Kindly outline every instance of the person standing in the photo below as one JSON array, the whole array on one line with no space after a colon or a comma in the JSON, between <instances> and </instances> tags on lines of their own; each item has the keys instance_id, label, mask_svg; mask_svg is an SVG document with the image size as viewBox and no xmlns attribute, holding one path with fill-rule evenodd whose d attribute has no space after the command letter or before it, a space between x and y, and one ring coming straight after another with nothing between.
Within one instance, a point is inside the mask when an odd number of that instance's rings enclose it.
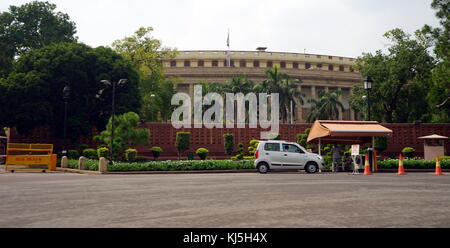
<instances>
[{"instance_id":1,"label":"person standing","mask_svg":"<svg viewBox=\"0 0 450 248\"><path fill-rule=\"evenodd\" d=\"M332 172L337 172L338 170L339 163L340 159L340 149L341 148L337 147L336 142L331 149L332 155Z\"/></svg>"}]
</instances>

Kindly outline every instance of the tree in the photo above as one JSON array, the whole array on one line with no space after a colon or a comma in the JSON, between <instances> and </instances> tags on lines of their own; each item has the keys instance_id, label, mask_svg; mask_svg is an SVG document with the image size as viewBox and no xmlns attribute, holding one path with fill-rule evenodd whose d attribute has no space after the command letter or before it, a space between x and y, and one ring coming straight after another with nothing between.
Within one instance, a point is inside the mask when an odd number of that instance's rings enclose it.
<instances>
[{"instance_id":1,"label":"tree","mask_svg":"<svg viewBox=\"0 0 450 248\"><path fill-rule=\"evenodd\" d=\"M190 149L191 141L191 133L189 132L177 132L176 135L176 148L178 151L178 159L180 159L181 154L185 151Z\"/></svg>"},{"instance_id":2,"label":"tree","mask_svg":"<svg viewBox=\"0 0 450 248\"><path fill-rule=\"evenodd\" d=\"M429 88L431 71L434 66L434 60L429 54L427 50L430 46L429 40L418 32L416 32L416 40L398 28L386 33L384 36L390 40L392 44L388 49L388 54L383 54L380 50L374 54L368 53L363 55L357 59L355 68L360 71L363 77L370 75L373 79L371 94L371 113L373 113L372 119L382 122L413 122L419 120L424 122L430 120L428 103L426 97ZM366 92L358 85L354 87L350 103L355 110L361 112L366 112L360 100Z\"/></svg>"},{"instance_id":3,"label":"tree","mask_svg":"<svg viewBox=\"0 0 450 248\"><path fill-rule=\"evenodd\" d=\"M77 39L75 36L76 30L75 23L71 21L68 15L60 12L55 11L57 5L46 2L35 1L19 6L10 6L9 11L0 13L0 76L6 76L10 70L13 61L16 56L20 56L32 49L40 48L53 43L64 42L71 42Z\"/></svg>"},{"instance_id":4,"label":"tree","mask_svg":"<svg viewBox=\"0 0 450 248\"><path fill-rule=\"evenodd\" d=\"M115 116L114 127L113 154L117 155L117 154L122 152L128 148L132 148L139 144L143 145L147 145L149 140L150 134L149 130L144 128L138 128L140 123L140 119L139 115L133 112L129 112L122 115ZM112 118L110 118L106 126L106 130L103 131L98 135L94 137L94 140L104 142L110 149L111 147Z\"/></svg>"},{"instance_id":5,"label":"tree","mask_svg":"<svg viewBox=\"0 0 450 248\"><path fill-rule=\"evenodd\" d=\"M223 136L224 140L224 144L225 154L228 155L232 155L232 154L234 150L234 135L232 134L224 134Z\"/></svg>"},{"instance_id":6,"label":"tree","mask_svg":"<svg viewBox=\"0 0 450 248\"><path fill-rule=\"evenodd\" d=\"M344 109L343 104L339 100L339 96L342 95L342 91L339 90L335 91L329 91L331 92L321 91L319 94L319 99L309 99L308 102L312 104L310 113L307 119L309 123L317 120L337 120L339 117L339 108L343 113Z\"/></svg>"},{"instance_id":7,"label":"tree","mask_svg":"<svg viewBox=\"0 0 450 248\"><path fill-rule=\"evenodd\" d=\"M78 43L58 43L31 51L21 56L15 64L15 68L6 79L0 81L0 88L3 92L0 96L0 126L16 127L19 132L26 132L36 127L45 126L50 127L52 137L62 137L63 131L64 105L62 97L62 90L67 84L71 89L71 96L68 103L68 109L67 134L69 138L75 139L81 135L90 134L92 126L96 125L98 129L103 128L111 114L111 88L107 88L99 99L96 95L102 86L100 80L106 79L116 81L122 78L128 79L127 83L116 91L116 109L117 114L133 111L137 111L140 107L140 96L137 86L139 76L130 63L109 48L102 47L94 48Z\"/></svg>"},{"instance_id":8,"label":"tree","mask_svg":"<svg viewBox=\"0 0 450 248\"><path fill-rule=\"evenodd\" d=\"M267 92L268 94L275 93L279 94L280 105L281 117L284 122L287 122L290 111L290 106L292 100L293 103L293 109L303 104L303 100L304 94L300 92L298 88L302 80L290 78L288 74L283 73L279 72L277 65L273 68L265 71L266 79L262 83L255 86L254 89L258 92Z\"/></svg>"},{"instance_id":9,"label":"tree","mask_svg":"<svg viewBox=\"0 0 450 248\"><path fill-rule=\"evenodd\" d=\"M434 46L434 52L438 61L435 68L432 71L432 82L428 94L428 98L430 105L430 111L432 114L432 122L450 122L450 80L448 80L450 73L450 4L450 0L434 0L431 5L432 8L436 10L436 16L440 21L441 27L435 28L425 25L422 29L422 33L428 35L433 40Z\"/></svg>"}]
</instances>

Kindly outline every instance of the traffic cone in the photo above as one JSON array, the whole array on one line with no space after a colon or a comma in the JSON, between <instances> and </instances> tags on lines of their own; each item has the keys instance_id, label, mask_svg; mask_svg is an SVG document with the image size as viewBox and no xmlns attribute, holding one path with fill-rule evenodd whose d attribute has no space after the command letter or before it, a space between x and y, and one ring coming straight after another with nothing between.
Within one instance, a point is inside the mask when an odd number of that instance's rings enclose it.
<instances>
[{"instance_id":1,"label":"traffic cone","mask_svg":"<svg viewBox=\"0 0 450 248\"><path fill-rule=\"evenodd\" d=\"M443 175L443 174L440 164L439 158L437 155L436 160L436 164L435 175Z\"/></svg>"},{"instance_id":2,"label":"traffic cone","mask_svg":"<svg viewBox=\"0 0 450 248\"><path fill-rule=\"evenodd\" d=\"M364 175L372 175L372 174L369 163L369 156L367 153L365 157L365 162Z\"/></svg>"},{"instance_id":3,"label":"traffic cone","mask_svg":"<svg viewBox=\"0 0 450 248\"><path fill-rule=\"evenodd\" d=\"M406 175L406 173L404 169L403 161L403 157L401 153L399 156L399 162L398 173L396 174L401 175Z\"/></svg>"}]
</instances>

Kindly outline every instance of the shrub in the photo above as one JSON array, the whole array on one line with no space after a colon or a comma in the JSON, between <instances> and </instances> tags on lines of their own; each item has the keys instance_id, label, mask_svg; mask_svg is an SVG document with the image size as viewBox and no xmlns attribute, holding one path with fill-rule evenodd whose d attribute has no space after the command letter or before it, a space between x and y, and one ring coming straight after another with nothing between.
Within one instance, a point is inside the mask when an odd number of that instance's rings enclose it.
<instances>
[{"instance_id":1,"label":"shrub","mask_svg":"<svg viewBox=\"0 0 450 248\"><path fill-rule=\"evenodd\" d=\"M242 160L244 157L245 156L241 153L240 153L235 156L237 160Z\"/></svg>"},{"instance_id":2,"label":"shrub","mask_svg":"<svg viewBox=\"0 0 450 248\"><path fill-rule=\"evenodd\" d=\"M86 157L88 159L97 159L98 157L96 150L91 148L86 148L88 149L84 149L82 153L84 157Z\"/></svg>"},{"instance_id":3,"label":"shrub","mask_svg":"<svg viewBox=\"0 0 450 248\"><path fill-rule=\"evenodd\" d=\"M387 148L388 144L387 137L383 136L381 137L376 137L375 140L375 147L374 147L376 151L381 152L382 152Z\"/></svg>"},{"instance_id":4,"label":"shrub","mask_svg":"<svg viewBox=\"0 0 450 248\"><path fill-rule=\"evenodd\" d=\"M248 150L249 154L253 156L256 150L257 149L251 146L247 148L249 149Z\"/></svg>"},{"instance_id":5,"label":"shrub","mask_svg":"<svg viewBox=\"0 0 450 248\"><path fill-rule=\"evenodd\" d=\"M433 161L419 160L408 159L404 159L403 163L405 169L434 169L437 162ZM378 164L379 168L384 169L397 169L399 164L398 159L389 159L382 161L378 161ZM449 169L450 167L450 160L443 160L439 163L443 169Z\"/></svg>"},{"instance_id":6,"label":"shrub","mask_svg":"<svg viewBox=\"0 0 450 248\"><path fill-rule=\"evenodd\" d=\"M109 149L105 147L101 147L97 149L97 155L99 160L102 157L107 158L108 160L109 156Z\"/></svg>"},{"instance_id":7,"label":"shrub","mask_svg":"<svg viewBox=\"0 0 450 248\"><path fill-rule=\"evenodd\" d=\"M125 157L126 161L131 162L132 162L136 161L138 152L136 151L138 150L134 149L128 148L130 149L125 150Z\"/></svg>"},{"instance_id":8,"label":"shrub","mask_svg":"<svg viewBox=\"0 0 450 248\"><path fill-rule=\"evenodd\" d=\"M225 154L228 155L232 155L232 154L234 150L234 135L232 134L225 134L223 135L224 139L224 144Z\"/></svg>"},{"instance_id":9,"label":"shrub","mask_svg":"<svg viewBox=\"0 0 450 248\"><path fill-rule=\"evenodd\" d=\"M81 154L82 154L84 150L89 148L89 145L85 144L80 144L78 148L78 150L80 153Z\"/></svg>"},{"instance_id":10,"label":"shrub","mask_svg":"<svg viewBox=\"0 0 450 248\"><path fill-rule=\"evenodd\" d=\"M179 160L180 158L181 153L182 153L190 148L191 142L191 133L189 132L177 132L176 135L176 148L178 151L178 156Z\"/></svg>"},{"instance_id":11,"label":"shrub","mask_svg":"<svg viewBox=\"0 0 450 248\"><path fill-rule=\"evenodd\" d=\"M413 158L414 157L415 149L410 147L406 147L402 149L402 153L405 157L409 158Z\"/></svg>"},{"instance_id":12,"label":"shrub","mask_svg":"<svg viewBox=\"0 0 450 248\"><path fill-rule=\"evenodd\" d=\"M154 160L157 160L163 151L163 149L161 147L155 146L150 149L150 150L154 158Z\"/></svg>"},{"instance_id":13,"label":"shrub","mask_svg":"<svg viewBox=\"0 0 450 248\"><path fill-rule=\"evenodd\" d=\"M67 155L69 159L78 159L80 155L78 151L79 150L68 150L68 155Z\"/></svg>"},{"instance_id":14,"label":"shrub","mask_svg":"<svg viewBox=\"0 0 450 248\"><path fill-rule=\"evenodd\" d=\"M249 153L249 154L253 156L255 154L257 146L258 146L259 142L258 140L253 139L249 141L249 145L250 145L247 149Z\"/></svg>"},{"instance_id":15,"label":"shrub","mask_svg":"<svg viewBox=\"0 0 450 248\"><path fill-rule=\"evenodd\" d=\"M199 148L196 150L196 154L200 157L201 160L205 160L209 152L207 149L203 148Z\"/></svg>"},{"instance_id":16,"label":"shrub","mask_svg":"<svg viewBox=\"0 0 450 248\"><path fill-rule=\"evenodd\" d=\"M259 140L253 139L251 141L250 139L249 145L256 148L258 146L259 142Z\"/></svg>"}]
</instances>

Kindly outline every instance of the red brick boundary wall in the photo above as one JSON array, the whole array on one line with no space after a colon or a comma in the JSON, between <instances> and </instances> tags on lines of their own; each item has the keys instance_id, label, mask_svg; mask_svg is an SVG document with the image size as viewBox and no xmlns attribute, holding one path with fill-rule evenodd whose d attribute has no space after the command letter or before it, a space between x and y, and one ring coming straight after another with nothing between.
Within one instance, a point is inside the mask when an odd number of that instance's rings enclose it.
<instances>
[{"instance_id":1,"label":"red brick boundary wall","mask_svg":"<svg viewBox=\"0 0 450 248\"><path fill-rule=\"evenodd\" d=\"M258 128L252 129L249 128L241 129L236 128L230 129L225 128L221 129L193 128L174 129L170 123L145 123L140 126L150 129L151 134L150 145L137 147L140 156L152 156L148 149L153 146L160 146L164 151L161 158L168 157L176 157L177 153L175 146L175 141L176 133L182 131L191 132L192 136L191 149L184 154L194 153L196 149L202 147L207 148L210 152L208 157L225 157L223 142L223 134L229 133L234 134L236 148L238 143L243 143L246 151L250 139L259 139L262 129ZM423 156L423 141L416 138L433 134L445 135L444 136L450 137L450 123L438 124L420 124L398 123L384 123L383 126L393 130L393 135L388 138L388 147L383 154L398 154L402 148L409 146L417 150L416 155ZM47 128L38 128L29 135L19 135L12 133L11 142L48 143L53 143L58 151L63 143L61 139L53 139L49 137ZM280 132L283 140L292 141L296 141L296 135L303 132L307 128L311 127L311 124L280 124ZM93 147L97 145L90 137L84 137L68 146L73 148L77 148L79 144L87 144ZM450 152L450 140L445 141L445 149L447 156ZM93 128L91 137L97 133Z\"/></svg>"}]
</instances>

